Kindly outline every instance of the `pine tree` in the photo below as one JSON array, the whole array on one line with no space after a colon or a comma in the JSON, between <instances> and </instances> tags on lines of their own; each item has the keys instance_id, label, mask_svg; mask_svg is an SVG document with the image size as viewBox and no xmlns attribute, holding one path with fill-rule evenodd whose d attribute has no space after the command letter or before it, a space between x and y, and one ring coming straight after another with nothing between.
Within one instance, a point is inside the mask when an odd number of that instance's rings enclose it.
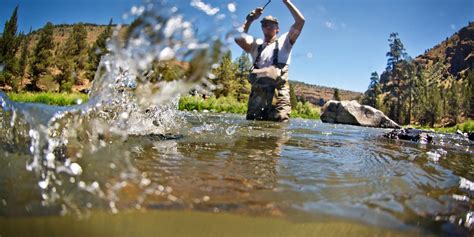
<instances>
[{"instance_id":1,"label":"pine tree","mask_svg":"<svg viewBox=\"0 0 474 237\"><path fill-rule=\"evenodd\" d=\"M389 43L390 51L385 55L388 57L386 70L388 79L387 85L385 89L389 92L389 96L386 97L384 101L388 110L388 116L393 119L399 123L403 122L401 118L402 104L402 93L403 89L402 86L403 74L402 67L401 63L407 55L405 51L404 45L398 37L398 33L390 33Z\"/></svg>"},{"instance_id":2,"label":"pine tree","mask_svg":"<svg viewBox=\"0 0 474 237\"><path fill-rule=\"evenodd\" d=\"M39 89L37 83L41 77L51 74L49 72L49 68L52 64L52 51L55 47L53 39L53 24L49 21L43 28L40 33L39 39L35 49L33 53L33 61L31 67L31 90L35 90L35 91Z\"/></svg>"},{"instance_id":3,"label":"pine tree","mask_svg":"<svg viewBox=\"0 0 474 237\"><path fill-rule=\"evenodd\" d=\"M0 64L4 67L2 72L0 76L5 83L11 85L13 89L17 90L18 81L18 73L19 69L18 60L15 55L18 49L19 43L17 32L17 19L18 5L14 10L9 20L5 24L4 31L0 39Z\"/></svg>"},{"instance_id":4,"label":"pine tree","mask_svg":"<svg viewBox=\"0 0 474 237\"><path fill-rule=\"evenodd\" d=\"M248 80L249 72L249 70L252 65L252 64L249 59L247 54L243 51L241 55L237 60L235 63L235 67L236 67L238 71L237 78L239 86L237 92L237 100L241 102L247 100L250 93L251 87L251 86Z\"/></svg>"},{"instance_id":5,"label":"pine tree","mask_svg":"<svg viewBox=\"0 0 474 237\"><path fill-rule=\"evenodd\" d=\"M289 83L290 89L290 103L292 108L295 108L298 102L294 88L295 87L291 84L293 83Z\"/></svg>"},{"instance_id":6,"label":"pine tree","mask_svg":"<svg viewBox=\"0 0 474 237\"><path fill-rule=\"evenodd\" d=\"M364 94L364 98L362 102L364 104L368 105L372 107L377 108L377 100L378 96L381 92L380 91L380 81L379 76L377 72L372 72L369 86L367 90Z\"/></svg>"},{"instance_id":7,"label":"pine tree","mask_svg":"<svg viewBox=\"0 0 474 237\"><path fill-rule=\"evenodd\" d=\"M72 87L74 84L75 79L74 66L74 62L70 59L66 59L68 58L61 57L61 59L63 59L58 62L58 68L59 68L61 72L57 75L55 77L56 82L59 84L59 90L62 92L70 92L72 91Z\"/></svg>"},{"instance_id":8,"label":"pine tree","mask_svg":"<svg viewBox=\"0 0 474 237\"><path fill-rule=\"evenodd\" d=\"M462 89L457 80L455 79L450 75L447 81L449 87L447 93L447 109L446 114L449 120L449 124L444 124L446 125L453 126L458 123L458 116L461 112L462 96Z\"/></svg>"},{"instance_id":9,"label":"pine tree","mask_svg":"<svg viewBox=\"0 0 474 237\"><path fill-rule=\"evenodd\" d=\"M217 87L214 93L216 97L227 96L231 96L236 94L236 90L238 86L238 82L236 78L237 73L237 69L232 61L231 51L227 51L222 58L220 65L213 71L216 77L213 81Z\"/></svg>"},{"instance_id":10,"label":"pine tree","mask_svg":"<svg viewBox=\"0 0 474 237\"><path fill-rule=\"evenodd\" d=\"M89 65L88 70L86 76L89 80L93 80L101 59L103 55L109 53L108 49L107 48L107 42L110 37L111 37L112 33L112 19L110 19L109 23L105 30L99 35L96 41L90 49L88 54L89 60Z\"/></svg>"},{"instance_id":11,"label":"pine tree","mask_svg":"<svg viewBox=\"0 0 474 237\"><path fill-rule=\"evenodd\" d=\"M422 81L423 93L420 99L425 99L421 105L420 114L419 120L422 125L428 125L432 127L437 123L442 114L441 91L439 82L441 82L443 68L440 62L439 62L434 65L426 70L424 72L423 78L427 79Z\"/></svg>"},{"instance_id":12,"label":"pine tree","mask_svg":"<svg viewBox=\"0 0 474 237\"><path fill-rule=\"evenodd\" d=\"M470 69L467 73L467 78L463 79L461 84L463 93L462 92L463 97L462 102L462 113L463 111L465 117L472 118L470 119L474 118L474 70Z\"/></svg>"},{"instance_id":13,"label":"pine tree","mask_svg":"<svg viewBox=\"0 0 474 237\"><path fill-rule=\"evenodd\" d=\"M18 46L17 41L17 19L18 5L14 10L10 18L5 24L4 30L0 39L0 64L6 64L6 60L10 59L11 58L15 56L16 50Z\"/></svg>"},{"instance_id":14,"label":"pine tree","mask_svg":"<svg viewBox=\"0 0 474 237\"><path fill-rule=\"evenodd\" d=\"M29 36L23 36L21 42L21 51L19 63L19 76L20 84L19 86L20 90L23 86L23 83L22 83L24 76L25 78L26 71L28 64L28 60L29 54L28 47L30 39Z\"/></svg>"},{"instance_id":15,"label":"pine tree","mask_svg":"<svg viewBox=\"0 0 474 237\"><path fill-rule=\"evenodd\" d=\"M400 110L403 114L404 124L410 124L412 119L412 115L414 96L414 86L416 79L416 67L414 62L411 58L407 57L407 59L401 62L402 74L402 83L400 86L402 89L401 97Z\"/></svg>"},{"instance_id":16,"label":"pine tree","mask_svg":"<svg viewBox=\"0 0 474 237\"><path fill-rule=\"evenodd\" d=\"M335 88L334 90L333 99L337 101L338 101L342 100L340 98L339 92L339 89Z\"/></svg>"},{"instance_id":17,"label":"pine tree","mask_svg":"<svg viewBox=\"0 0 474 237\"><path fill-rule=\"evenodd\" d=\"M78 72L86 67L86 59L88 50L87 39L87 32L84 25L81 23L74 25L72 31L67 40L62 51L63 56L68 59L72 60L74 64L74 70L78 75Z\"/></svg>"}]
</instances>

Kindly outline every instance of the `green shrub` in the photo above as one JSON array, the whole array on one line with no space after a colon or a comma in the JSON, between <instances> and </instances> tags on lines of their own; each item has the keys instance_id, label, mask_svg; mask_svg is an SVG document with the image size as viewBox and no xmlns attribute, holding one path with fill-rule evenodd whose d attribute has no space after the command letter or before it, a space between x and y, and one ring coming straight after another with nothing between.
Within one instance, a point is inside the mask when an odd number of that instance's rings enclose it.
<instances>
[{"instance_id":1,"label":"green shrub","mask_svg":"<svg viewBox=\"0 0 474 237\"><path fill-rule=\"evenodd\" d=\"M51 105L66 106L74 105L78 104L78 101L86 102L88 100L88 96L86 94L74 93L54 93L50 92L32 93L26 92L28 93L7 93L8 97L13 101L19 102L40 103Z\"/></svg>"},{"instance_id":2,"label":"green shrub","mask_svg":"<svg viewBox=\"0 0 474 237\"><path fill-rule=\"evenodd\" d=\"M298 102L297 104L292 110L290 114L290 117L296 117L308 119L319 119L320 117L320 108L308 102L302 103L303 102Z\"/></svg>"},{"instance_id":3,"label":"green shrub","mask_svg":"<svg viewBox=\"0 0 474 237\"><path fill-rule=\"evenodd\" d=\"M247 111L247 101L238 102L236 98L232 97L221 97L217 98L213 96L204 100L202 97L196 96L184 96L180 98L179 105L179 110L195 111L201 111L206 110L214 112L224 112L241 114L245 114ZM304 103L299 102L292 110L290 116L308 119L319 119L320 111L319 107L317 107L308 102Z\"/></svg>"},{"instance_id":4,"label":"green shrub","mask_svg":"<svg viewBox=\"0 0 474 237\"><path fill-rule=\"evenodd\" d=\"M474 132L474 120L469 120L463 123L459 124L458 124L452 127L431 128L430 127L416 126L410 125L410 127L414 127L419 129L430 130L432 129L437 132L450 133L454 133L458 131L459 130L465 133L468 132Z\"/></svg>"}]
</instances>

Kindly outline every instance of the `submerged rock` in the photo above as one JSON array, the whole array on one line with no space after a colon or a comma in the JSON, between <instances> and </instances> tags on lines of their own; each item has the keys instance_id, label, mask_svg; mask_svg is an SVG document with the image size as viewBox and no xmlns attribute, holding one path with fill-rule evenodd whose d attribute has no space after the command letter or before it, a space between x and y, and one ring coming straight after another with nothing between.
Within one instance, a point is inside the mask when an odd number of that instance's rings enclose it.
<instances>
[{"instance_id":1,"label":"submerged rock","mask_svg":"<svg viewBox=\"0 0 474 237\"><path fill-rule=\"evenodd\" d=\"M330 100L324 105L322 109L321 120L326 123L334 123L347 124L370 127L393 128L400 128L400 126L386 116L381 111L369 106L361 105L355 101L338 101Z\"/></svg>"},{"instance_id":2,"label":"submerged rock","mask_svg":"<svg viewBox=\"0 0 474 237\"><path fill-rule=\"evenodd\" d=\"M395 129L388 133L384 134L384 137L391 138L389 139L405 140L417 142L424 144L432 143L433 139L433 138L429 133L431 132L422 130L410 128L404 128L402 129Z\"/></svg>"}]
</instances>

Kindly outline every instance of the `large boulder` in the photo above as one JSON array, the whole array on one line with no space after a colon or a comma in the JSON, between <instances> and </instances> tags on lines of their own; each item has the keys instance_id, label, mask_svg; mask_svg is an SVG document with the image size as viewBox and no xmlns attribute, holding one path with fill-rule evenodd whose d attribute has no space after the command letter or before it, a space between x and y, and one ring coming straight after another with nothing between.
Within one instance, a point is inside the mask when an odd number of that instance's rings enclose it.
<instances>
[{"instance_id":1,"label":"large boulder","mask_svg":"<svg viewBox=\"0 0 474 237\"><path fill-rule=\"evenodd\" d=\"M337 101L331 100L324 104L322 109L321 120L326 123L332 123L349 124L354 125L371 127L392 128L400 128L400 126L386 116L380 111L372 107L364 105L360 105L357 101Z\"/></svg>"}]
</instances>

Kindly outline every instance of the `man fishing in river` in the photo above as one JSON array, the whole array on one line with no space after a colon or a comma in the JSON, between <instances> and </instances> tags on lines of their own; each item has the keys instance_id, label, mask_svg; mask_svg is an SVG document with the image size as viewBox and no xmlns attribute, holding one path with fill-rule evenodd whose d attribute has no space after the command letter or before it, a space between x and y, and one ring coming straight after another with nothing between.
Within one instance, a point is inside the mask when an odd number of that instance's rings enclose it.
<instances>
[{"instance_id":1,"label":"man fishing in river","mask_svg":"<svg viewBox=\"0 0 474 237\"><path fill-rule=\"evenodd\" d=\"M280 29L278 20L272 16L266 16L260 21L263 34L264 34L264 41L260 42L252 40L250 43L246 36L252 23L261 16L266 5L271 2L271 0L263 7L257 8L247 15L243 28L244 36L236 37L234 41L245 51L251 54L254 63L248 79L252 86L251 93L249 97L247 114L246 118L249 120L265 120L285 122L288 121L291 110L288 76L288 69L291 59L291 52L292 48L303 28L305 20L301 13L290 0L283 0L283 3L287 6L295 21L291 27L289 32L285 33L278 37Z\"/></svg>"}]
</instances>

